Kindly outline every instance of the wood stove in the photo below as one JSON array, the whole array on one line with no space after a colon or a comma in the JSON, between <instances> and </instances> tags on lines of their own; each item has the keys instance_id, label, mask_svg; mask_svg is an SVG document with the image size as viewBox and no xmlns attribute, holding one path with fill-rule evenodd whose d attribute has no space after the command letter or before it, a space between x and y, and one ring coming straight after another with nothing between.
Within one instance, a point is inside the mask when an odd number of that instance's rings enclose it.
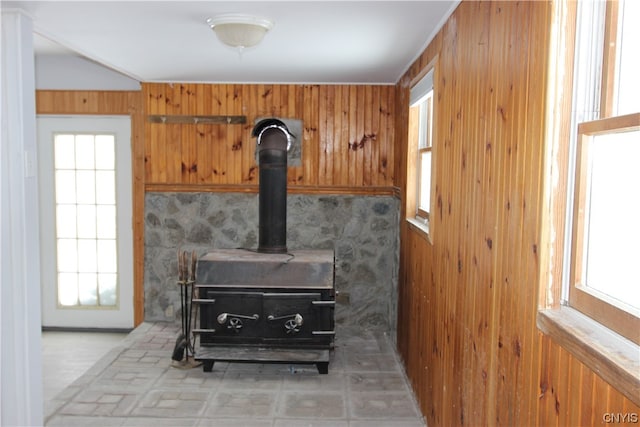
<instances>
[{"instance_id":1,"label":"wood stove","mask_svg":"<svg viewBox=\"0 0 640 427\"><path fill-rule=\"evenodd\" d=\"M194 359L202 361L204 371L211 371L215 361L291 363L315 364L320 374L328 374L329 352L332 347L335 333L334 318L335 301L334 282L334 254L332 250L306 250L288 251L286 245L286 152L290 145L291 136L283 123L275 119L266 119L256 125L252 134L257 137L260 172L259 209L259 245L257 250L245 249L223 249L213 250L198 259L193 303L200 308L199 327L192 331L200 337Z\"/></svg>"},{"instance_id":2,"label":"wood stove","mask_svg":"<svg viewBox=\"0 0 640 427\"><path fill-rule=\"evenodd\" d=\"M304 250L283 254L267 254L238 249L212 251L198 259L195 303L200 305L200 328L193 331L200 335L200 342L196 352L196 360L202 360L204 371L210 371L215 361L298 363L314 363L320 373L328 373L329 351L333 344L334 332L334 262L333 251L320 251Z\"/></svg>"}]
</instances>

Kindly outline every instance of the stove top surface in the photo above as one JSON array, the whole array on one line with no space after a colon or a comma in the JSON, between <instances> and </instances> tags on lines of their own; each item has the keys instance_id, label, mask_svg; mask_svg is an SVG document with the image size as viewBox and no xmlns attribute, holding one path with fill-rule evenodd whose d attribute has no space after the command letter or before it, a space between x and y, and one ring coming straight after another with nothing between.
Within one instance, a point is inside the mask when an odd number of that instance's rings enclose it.
<instances>
[{"instance_id":1,"label":"stove top surface","mask_svg":"<svg viewBox=\"0 0 640 427\"><path fill-rule=\"evenodd\" d=\"M309 288L333 288L334 276L334 250L297 250L282 254L262 253L246 249L214 249L200 258L197 265L196 284L200 286L231 286L247 288L256 287L271 287L286 288L290 287Z\"/></svg>"}]
</instances>

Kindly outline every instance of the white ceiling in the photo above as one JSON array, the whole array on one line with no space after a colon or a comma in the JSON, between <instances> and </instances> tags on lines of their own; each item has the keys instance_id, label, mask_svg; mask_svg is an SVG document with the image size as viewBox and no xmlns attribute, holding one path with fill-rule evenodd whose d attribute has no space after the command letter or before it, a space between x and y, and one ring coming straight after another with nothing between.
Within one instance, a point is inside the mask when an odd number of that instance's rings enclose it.
<instances>
[{"instance_id":1,"label":"white ceiling","mask_svg":"<svg viewBox=\"0 0 640 427\"><path fill-rule=\"evenodd\" d=\"M36 55L64 55L73 54L85 57L141 82L328 83L355 83L392 84L396 82L425 47L460 1L140 1L2 1L2 8L22 8L33 18ZM259 46L245 50L242 54L220 43L206 23L206 19L224 13L247 13L270 18L276 24Z\"/></svg>"}]
</instances>

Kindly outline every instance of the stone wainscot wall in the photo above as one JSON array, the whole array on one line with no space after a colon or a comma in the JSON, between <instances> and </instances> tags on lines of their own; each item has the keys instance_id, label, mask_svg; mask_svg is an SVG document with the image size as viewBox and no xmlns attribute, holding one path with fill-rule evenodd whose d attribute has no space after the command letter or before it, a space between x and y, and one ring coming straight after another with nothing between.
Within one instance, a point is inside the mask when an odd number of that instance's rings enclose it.
<instances>
[{"instance_id":1,"label":"stone wainscot wall","mask_svg":"<svg viewBox=\"0 0 640 427\"><path fill-rule=\"evenodd\" d=\"M289 250L304 249L334 249L335 255L337 301L336 312L337 328L348 327L376 329L394 334L396 327L399 244L399 200L391 196L289 195L287 201L287 245ZM232 193L147 193L145 203L145 267L144 278L145 300L145 321L175 321L180 315L180 293L177 284L177 251L182 250L195 251L199 257L214 248L257 248L258 232L258 194Z\"/></svg>"}]
</instances>

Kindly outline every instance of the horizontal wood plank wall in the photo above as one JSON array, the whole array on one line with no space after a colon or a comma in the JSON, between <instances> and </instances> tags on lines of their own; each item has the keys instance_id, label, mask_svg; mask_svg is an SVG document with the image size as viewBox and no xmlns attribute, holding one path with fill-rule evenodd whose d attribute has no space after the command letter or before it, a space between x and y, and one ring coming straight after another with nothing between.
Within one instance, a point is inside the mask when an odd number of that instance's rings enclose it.
<instances>
[{"instance_id":1,"label":"horizontal wood plank wall","mask_svg":"<svg viewBox=\"0 0 640 427\"><path fill-rule=\"evenodd\" d=\"M40 90L36 92L36 113L45 115L131 115L132 145L133 209L134 267L134 326L139 325L144 319L143 261L144 257L144 146L144 119L142 91L73 91Z\"/></svg>"},{"instance_id":2,"label":"horizontal wood plank wall","mask_svg":"<svg viewBox=\"0 0 640 427\"><path fill-rule=\"evenodd\" d=\"M277 117L303 120L302 157L300 166L289 167L288 180L290 188L299 190L337 192L391 192L394 180L394 110L395 86L353 85L175 84L160 84L147 83L143 85L146 115L245 115L247 120L246 124L179 124L145 123L145 177L148 190L221 191L254 191L257 184L257 172L254 157L255 139L250 135L255 121L259 117Z\"/></svg>"},{"instance_id":3,"label":"horizontal wood plank wall","mask_svg":"<svg viewBox=\"0 0 640 427\"><path fill-rule=\"evenodd\" d=\"M398 348L428 425L600 425L606 413L640 413L640 409L536 329L536 315L538 304L538 245L541 223L540 213L544 138L547 52L551 13L550 2L463 2L397 85L395 129L396 182L403 200L406 187L406 145L409 81L437 56L438 75L436 101L437 114L435 134L436 200L431 222L431 244L420 231L404 221L401 227L401 252L399 282Z\"/></svg>"}]
</instances>

